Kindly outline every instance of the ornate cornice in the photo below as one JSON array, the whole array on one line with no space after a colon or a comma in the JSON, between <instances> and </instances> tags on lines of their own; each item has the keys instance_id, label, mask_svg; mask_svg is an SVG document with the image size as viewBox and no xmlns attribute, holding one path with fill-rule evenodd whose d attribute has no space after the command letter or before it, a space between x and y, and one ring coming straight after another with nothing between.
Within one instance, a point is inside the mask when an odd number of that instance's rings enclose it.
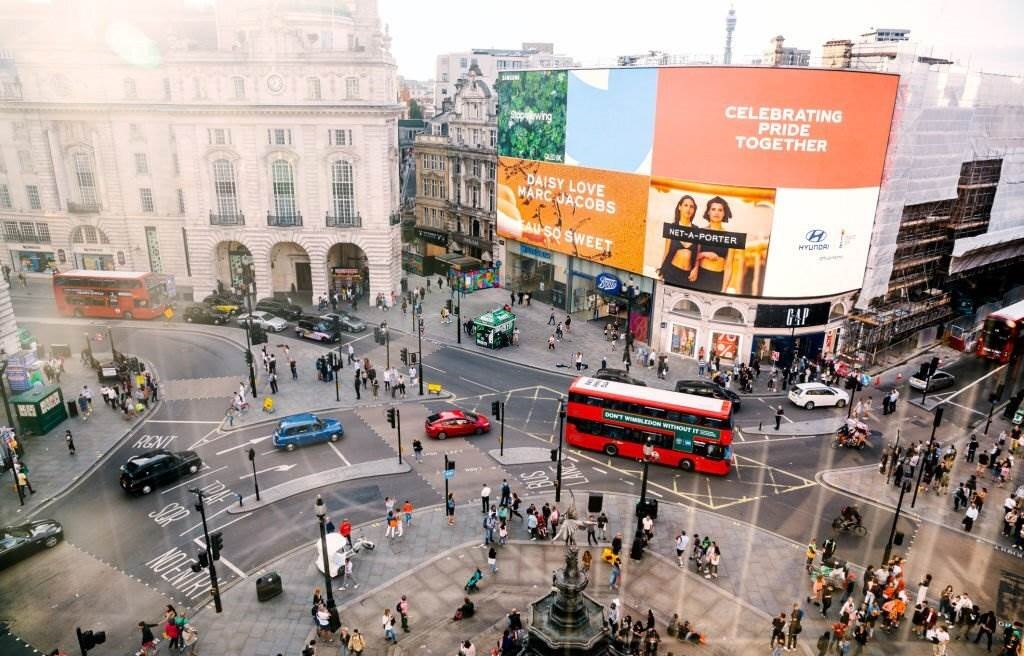
<instances>
[{"instance_id":1,"label":"ornate cornice","mask_svg":"<svg viewBox=\"0 0 1024 656\"><path fill-rule=\"evenodd\" d=\"M90 113L161 114L167 116L304 116L367 116L385 118L392 118L403 111L401 104L331 105L252 105L236 106L219 104L203 105L185 105L166 103L114 103L0 102L0 114L9 113Z\"/></svg>"}]
</instances>

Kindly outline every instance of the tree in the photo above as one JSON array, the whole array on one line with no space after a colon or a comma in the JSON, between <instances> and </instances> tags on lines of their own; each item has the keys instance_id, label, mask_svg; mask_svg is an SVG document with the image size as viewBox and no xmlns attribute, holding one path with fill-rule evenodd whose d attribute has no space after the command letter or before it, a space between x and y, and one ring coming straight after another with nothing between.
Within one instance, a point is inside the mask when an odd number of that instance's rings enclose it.
<instances>
[{"instance_id":1,"label":"tree","mask_svg":"<svg viewBox=\"0 0 1024 656\"><path fill-rule=\"evenodd\" d=\"M423 114L422 109L419 104L415 99L410 99L408 102L408 115L410 119L423 119Z\"/></svg>"}]
</instances>

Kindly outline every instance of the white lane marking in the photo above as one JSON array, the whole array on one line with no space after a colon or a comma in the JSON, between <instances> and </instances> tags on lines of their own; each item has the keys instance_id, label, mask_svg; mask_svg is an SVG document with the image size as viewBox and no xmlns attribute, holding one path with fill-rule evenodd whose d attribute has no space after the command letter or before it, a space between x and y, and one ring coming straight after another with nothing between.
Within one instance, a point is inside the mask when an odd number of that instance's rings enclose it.
<instances>
[{"instance_id":1,"label":"white lane marking","mask_svg":"<svg viewBox=\"0 0 1024 656\"><path fill-rule=\"evenodd\" d=\"M661 494L653 490L648 490L646 493L660 498L664 498L665 497Z\"/></svg>"},{"instance_id":2,"label":"white lane marking","mask_svg":"<svg viewBox=\"0 0 1024 656\"><path fill-rule=\"evenodd\" d=\"M960 394L975 386L981 382L1005 368L1007 365L1004 364L992 370L992 371L977 379L963 388L955 392L945 399L941 403L947 403Z\"/></svg>"},{"instance_id":3,"label":"white lane marking","mask_svg":"<svg viewBox=\"0 0 1024 656\"><path fill-rule=\"evenodd\" d=\"M160 424L164 423L171 424L214 424L219 425L221 421L199 420L147 420L143 423L153 423Z\"/></svg>"},{"instance_id":4,"label":"white lane marking","mask_svg":"<svg viewBox=\"0 0 1024 656\"><path fill-rule=\"evenodd\" d=\"M189 450L193 450L205 444L208 438L219 430L219 421L218 425L209 431L205 434L196 442L189 447Z\"/></svg>"},{"instance_id":5,"label":"white lane marking","mask_svg":"<svg viewBox=\"0 0 1024 656\"><path fill-rule=\"evenodd\" d=\"M240 569L225 558L220 557L216 562L224 565L233 571L241 578L245 578L246 574ZM202 538L195 538L194 541L197 545L206 550L206 546ZM238 519L240 519L249 515L244 515Z\"/></svg>"},{"instance_id":6,"label":"white lane marking","mask_svg":"<svg viewBox=\"0 0 1024 656\"><path fill-rule=\"evenodd\" d=\"M741 431L737 428L735 429L734 430L735 434L739 437L740 441L746 441L745 437L744 436Z\"/></svg>"},{"instance_id":7,"label":"white lane marking","mask_svg":"<svg viewBox=\"0 0 1024 656\"><path fill-rule=\"evenodd\" d=\"M443 374L447 374L447 371L431 365L424 363L423 362L423 367L425 368L434 370L439 372Z\"/></svg>"},{"instance_id":8,"label":"white lane marking","mask_svg":"<svg viewBox=\"0 0 1024 656\"><path fill-rule=\"evenodd\" d=\"M198 479L225 469L229 466L224 465L216 469L205 470L203 473L198 474L179 484L169 488L160 491L160 494L164 494L184 486L192 483Z\"/></svg>"},{"instance_id":9,"label":"white lane marking","mask_svg":"<svg viewBox=\"0 0 1024 656\"><path fill-rule=\"evenodd\" d=\"M493 392L499 392L500 390L474 381L460 376L460 379L468 383L490 390Z\"/></svg>"},{"instance_id":10,"label":"white lane marking","mask_svg":"<svg viewBox=\"0 0 1024 656\"><path fill-rule=\"evenodd\" d=\"M254 513L250 512L241 515L238 517L228 522L217 527L212 529L214 532L219 531L223 529L228 526L248 517Z\"/></svg>"},{"instance_id":11,"label":"white lane marking","mask_svg":"<svg viewBox=\"0 0 1024 656\"><path fill-rule=\"evenodd\" d=\"M983 417L987 417L986 413L979 411L973 408L968 407L958 403L946 400L942 403L947 403L958 407L981 416Z\"/></svg>"},{"instance_id":12,"label":"white lane marking","mask_svg":"<svg viewBox=\"0 0 1024 656\"><path fill-rule=\"evenodd\" d=\"M579 461L578 459L568 455L563 456L567 459L578 463Z\"/></svg>"},{"instance_id":13,"label":"white lane marking","mask_svg":"<svg viewBox=\"0 0 1024 656\"><path fill-rule=\"evenodd\" d=\"M217 452L215 455L221 455L235 450L249 447L251 445L264 441L273 437L273 434L255 438L254 438L242 443Z\"/></svg>"},{"instance_id":14,"label":"white lane marking","mask_svg":"<svg viewBox=\"0 0 1024 656\"><path fill-rule=\"evenodd\" d=\"M591 468L596 471L602 474L607 474L607 471L601 469L597 467L592 466Z\"/></svg>"},{"instance_id":15,"label":"white lane marking","mask_svg":"<svg viewBox=\"0 0 1024 656\"><path fill-rule=\"evenodd\" d=\"M282 472L286 472L297 466L296 462L291 464L284 464L271 467L257 471L257 474L261 474L275 471ZM248 478L253 477L253 473L248 473L239 477L239 480L244 480Z\"/></svg>"},{"instance_id":16,"label":"white lane marking","mask_svg":"<svg viewBox=\"0 0 1024 656\"><path fill-rule=\"evenodd\" d=\"M335 445L333 442L327 442L330 447L338 456L345 464L347 466L351 466L351 464L348 460Z\"/></svg>"},{"instance_id":17,"label":"white lane marking","mask_svg":"<svg viewBox=\"0 0 1024 656\"><path fill-rule=\"evenodd\" d=\"M229 510L234 504L228 504L225 508L211 515L206 518L208 522L217 516ZM200 522L179 534L179 537L183 537L196 529L202 527L202 522Z\"/></svg>"}]
</instances>

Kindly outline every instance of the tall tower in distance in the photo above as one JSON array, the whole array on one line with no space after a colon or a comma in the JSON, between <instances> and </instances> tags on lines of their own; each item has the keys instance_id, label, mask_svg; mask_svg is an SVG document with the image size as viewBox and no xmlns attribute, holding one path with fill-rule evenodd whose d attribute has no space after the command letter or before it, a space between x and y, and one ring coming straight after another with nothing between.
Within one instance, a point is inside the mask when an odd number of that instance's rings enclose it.
<instances>
[{"instance_id":1,"label":"tall tower in distance","mask_svg":"<svg viewBox=\"0 0 1024 656\"><path fill-rule=\"evenodd\" d=\"M731 64L732 46L733 34L736 23L735 7L730 7L727 15L726 24L726 39L723 59L723 63L727 65Z\"/></svg>"}]
</instances>

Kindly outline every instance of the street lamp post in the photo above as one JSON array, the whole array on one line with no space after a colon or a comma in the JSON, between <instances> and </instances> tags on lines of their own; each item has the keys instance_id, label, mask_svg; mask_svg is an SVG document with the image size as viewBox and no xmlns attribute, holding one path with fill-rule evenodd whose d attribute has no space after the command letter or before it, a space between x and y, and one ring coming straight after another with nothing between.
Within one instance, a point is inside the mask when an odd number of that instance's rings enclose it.
<instances>
[{"instance_id":1,"label":"street lamp post","mask_svg":"<svg viewBox=\"0 0 1024 656\"><path fill-rule=\"evenodd\" d=\"M315 504L315 512L318 519L322 552L324 581L326 593L326 599L328 608L334 608L335 604L330 573L330 565L328 557L326 538L326 509L322 497L318 494Z\"/></svg>"},{"instance_id":2,"label":"street lamp post","mask_svg":"<svg viewBox=\"0 0 1024 656\"><path fill-rule=\"evenodd\" d=\"M566 413L564 399L560 399L558 413L558 442L556 472L555 497L555 502L559 504L561 496L563 465L562 466L563 456L563 445L564 423Z\"/></svg>"},{"instance_id":3,"label":"street lamp post","mask_svg":"<svg viewBox=\"0 0 1024 656\"><path fill-rule=\"evenodd\" d=\"M455 308L456 322L457 343L461 344L462 325L461 318L461 304L462 286L461 275L457 274L455 278L457 284L452 289L452 295L455 299L456 303Z\"/></svg>"},{"instance_id":4,"label":"street lamp post","mask_svg":"<svg viewBox=\"0 0 1024 656\"><path fill-rule=\"evenodd\" d=\"M332 370L336 391L336 402L340 402L340 394L339 371L343 366L343 361L340 346L338 351L330 350L330 365Z\"/></svg>"},{"instance_id":5,"label":"street lamp post","mask_svg":"<svg viewBox=\"0 0 1024 656\"><path fill-rule=\"evenodd\" d=\"M860 380L856 372L851 375L853 379L853 384L851 388L851 392L849 401L848 405L847 420L851 417L854 401L858 388L861 384Z\"/></svg>"},{"instance_id":6,"label":"street lamp post","mask_svg":"<svg viewBox=\"0 0 1024 656\"><path fill-rule=\"evenodd\" d=\"M640 497L637 508L637 523L633 541L630 550L630 559L641 560L644 553L644 546L643 519L646 515L641 511L646 511L647 507L646 497L650 462L656 459L652 438L648 438L643 448L643 456L641 460L643 465Z\"/></svg>"},{"instance_id":7,"label":"street lamp post","mask_svg":"<svg viewBox=\"0 0 1024 656\"><path fill-rule=\"evenodd\" d=\"M215 567L215 560L219 559L219 551L216 555L213 549L205 512L204 493L197 486L188 490L197 496L197 501L195 507L201 516L201 521L203 529L211 586L211 591L215 606L215 612L221 613L223 609L220 596L218 579Z\"/></svg>"},{"instance_id":8,"label":"street lamp post","mask_svg":"<svg viewBox=\"0 0 1024 656\"><path fill-rule=\"evenodd\" d=\"M939 404L935 409L931 434L926 448L924 453L924 457L920 459L918 465L919 467L917 481L911 502L911 508L915 507L917 497L925 467L926 460L931 457L935 434L937 428L941 423L944 411L944 407Z\"/></svg>"},{"instance_id":9,"label":"street lamp post","mask_svg":"<svg viewBox=\"0 0 1024 656\"><path fill-rule=\"evenodd\" d=\"M890 533L885 549L882 561L883 567L889 560L895 536L898 522L900 516L905 494L909 489L911 482L905 479L902 482L898 503L896 508Z\"/></svg>"},{"instance_id":10,"label":"street lamp post","mask_svg":"<svg viewBox=\"0 0 1024 656\"><path fill-rule=\"evenodd\" d=\"M995 392L990 393L989 400L990 407L984 431L984 434L987 435L991 424L994 411L996 406L1002 398L1004 390L1004 385L1000 384Z\"/></svg>"},{"instance_id":11,"label":"street lamp post","mask_svg":"<svg viewBox=\"0 0 1024 656\"><path fill-rule=\"evenodd\" d=\"M250 394L255 401L257 395L255 371L251 340L252 314L253 310L252 303L252 299L255 294L255 277L253 266L254 261L252 257L245 257L243 260L244 271L246 272L246 296L247 308L250 320L246 322L245 330L247 347L246 352L246 358L249 370Z\"/></svg>"},{"instance_id":12,"label":"street lamp post","mask_svg":"<svg viewBox=\"0 0 1024 656\"><path fill-rule=\"evenodd\" d=\"M380 328L381 332L386 348L386 369L390 369L390 341L389 334L388 325L386 321L382 321L380 324Z\"/></svg>"},{"instance_id":13,"label":"street lamp post","mask_svg":"<svg viewBox=\"0 0 1024 656\"><path fill-rule=\"evenodd\" d=\"M253 447L248 450L248 458L252 465L254 483L256 500L260 502L260 493L258 483L256 467L255 462L255 451Z\"/></svg>"},{"instance_id":14,"label":"street lamp post","mask_svg":"<svg viewBox=\"0 0 1024 656\"><path fill-rule=\"evenodd\" d=\"M419 395L424 395L423 368L422 345L422 339L424 328L424 322L421 316L418 320L417 340L418 338L418 355L417 359L418 373L418 379Z\"/></svg>"},{"instance_id":15,"label":"street lamp post","mask_svg":"<svg viewBox=\"0 0 1024 656\"><path fill-rule=\"evenodd\" d=\"M633 336L631 330L631 316L633 303L637 288L631 276L626 284L627 298L627 313L625 329L626 333L626 351L631 353L633 342ZM628 372L629 361L625 360Z\"/></svg>"}]
</instances>

